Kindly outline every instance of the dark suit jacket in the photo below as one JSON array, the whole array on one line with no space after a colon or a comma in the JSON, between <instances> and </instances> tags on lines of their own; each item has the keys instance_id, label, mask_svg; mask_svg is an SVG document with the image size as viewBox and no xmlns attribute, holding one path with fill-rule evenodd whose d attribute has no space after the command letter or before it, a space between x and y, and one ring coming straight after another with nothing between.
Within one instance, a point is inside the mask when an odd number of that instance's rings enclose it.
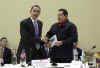
<instances>
[{"instance_id":1,"label":"dark suit jacket","mask_svg":"<svg viewBox=\"0 0 100 68\"><path fill-rule=\"evenodd\" d=\"M73 42L76 42L78 39L77 29L75 25L72 23L68 21L65 22L67 23L65 23L60 27L59 28L58 23L53 24L50 30L48 31L46 36L49 38L53 36L55 34L56 34L58 41L62 41L63 43L63 45L59 47L55 46L54 47L50 49L50 57L52 57L52 56L56 58L57 58L61 59L59 58L71 59L72 61L73 57Z\"/></svg>"},{"instance_id":2,"label":"dark suit jacket","mask_svg":"<svg viewBox=\"0 0 100 68\"><path fill-rule=\"evenodd\" d=\"M12 57L12 53L10 49L6 47L5 46L3 54L4 64L11 64Z\"/></svg>"},{"instance_id":3,"label":"dark suit jacket","mask_svg":"<svg viewBox=\"0 0 100 68\"><path fill-rule=\"evenodd\" d=\"M35 31L33 23L31 19L32 18L28 18L24 20L20 23L20 33L21 37L18 50L17 55L19 55L20 54L22 49L25 49L27 54L30 55L28 54L29 52L32 56L32 59L36 59L38 54L37 55L38 51L40 54L41 51L41 56L38 56L38 59L46 57L46 55L44 54L46 54L44 49L43 42L41 41L42 27L43 25L41 21L39 20L37 20L39 32L39 36L38 39L35 35ZM36 43L40 43L41 46L39 51L36 49Z\"/></svg>"}]
</instances>

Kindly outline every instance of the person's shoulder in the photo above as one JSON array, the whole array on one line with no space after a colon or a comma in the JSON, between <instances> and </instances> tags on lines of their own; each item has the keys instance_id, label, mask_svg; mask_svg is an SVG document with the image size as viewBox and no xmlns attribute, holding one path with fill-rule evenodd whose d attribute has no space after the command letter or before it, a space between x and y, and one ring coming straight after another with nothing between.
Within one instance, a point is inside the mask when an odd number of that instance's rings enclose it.
<instances>
[{"instance_id":1,"label":"person's shoulder","mask_svg":"<svg viewBox=\"0 0 100 68\"><path fill-rule=\"evenodd\" d=\"M43 21L38 19L37 21L41 23L43 23Z\"/></svg>"},{"instance_id":2,"label":"person's shoulder","mask_svg":"<svg viewBox=\"0 0 100 68\"><path fill-rule=\"evenodd\" d=\"M11 49L7 47L6 48L7 51L11 51Z\"/></svg>"},{"instance_id":3,"label":"person's shoulder","mask_svg":"<svg viewBox=\"0 0 100 68\"><path fill-rule=\"evenodd\" d=\"M52 27L54 27L58 25L58 22L54 22L56 23L52 24Z\"/></svg>"},{"instance_id":4,"label":"person's shoulder","mask_svg":"<svg viewBox=\"0 0 100 68\"><path fill-rule=\"evenodd\" d=\"M69 23L69 26L71 26L76 28L76 26L73 22L69 21L68 25Z\"/></svg>"},{"instance_id":5,"label":"person's shoulder","mask_svg":"<svg viewBox=\"0 0 100 68\"><path fill-rule=\"evenodd\" d=\"M30 22L30 18L29 17L24 19L19 23L22 24L26 24L29 20Z\"/></svg>"},{"instance_id":6,"label":"person's shoulder","mask_svg":"<svg viewBox=\"0 0 100 68\"><path fill-rule=\"evenodd\" d=\"M41 24L43 24L43 21L42 21L38 19L37 22Z\"/></svg>"}]
</instances>

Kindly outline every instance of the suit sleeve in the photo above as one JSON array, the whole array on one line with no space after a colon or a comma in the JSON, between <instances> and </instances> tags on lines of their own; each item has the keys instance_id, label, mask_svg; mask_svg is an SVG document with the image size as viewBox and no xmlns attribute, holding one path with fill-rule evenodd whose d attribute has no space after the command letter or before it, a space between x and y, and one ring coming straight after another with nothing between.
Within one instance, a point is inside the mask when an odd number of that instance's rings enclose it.
<instances>
[{"instance_id":1,"label":"suit sleeve","mask_svg":"<svg viewBox=\"0 0 100 68\"><path fill-rule=\"evenodd\" d=\"M40 42L40 37L36 38L38 37L33 37L30 33L28 29L27 24L25 22L21 22L20 26L20 30L21 38L24 42L34 42L32 41L36 42Z\"/></svg>"},{"instance_id":2,"label":"suit sleeve","mask_svg":"<svg viewBox=\"0 0 100 68\"><path fill-rule=\"evenodd\" d=\"M49 31L47 32L46 36L49 40L55 33L55 27L54 29L55 25L52 25Z\"/></svg>"},{"instance_id":3,"label":"suit sleeve","mask_svg":"<svg viewBox=\"0 0 100 68\"><path fill-rule=\"evenodd\" d=\"M76 42L78 41L78 34L76 26L73 24L69 27L69 37L61 42L63 42L63 46L64 45Z\"/></svg>"}]
</instances>

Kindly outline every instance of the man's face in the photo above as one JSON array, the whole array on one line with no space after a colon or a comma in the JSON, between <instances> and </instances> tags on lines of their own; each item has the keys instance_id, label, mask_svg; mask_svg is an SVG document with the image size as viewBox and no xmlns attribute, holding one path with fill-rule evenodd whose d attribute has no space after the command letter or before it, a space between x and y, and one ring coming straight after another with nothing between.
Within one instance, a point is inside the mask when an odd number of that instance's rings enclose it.
<instances>
[{"instance_id":1,"label":"man's face","mask_svg":"<svg viewBox=\"0 0 100 68\"><path fill-rule=\"evenodd\" d=\"M67 17L68 16L64 16L63 11L59 11L58 14L58 21L61 23L66 21Z\"/></svg>"},{"instance_id":2,"label":"man's face","mask_svg":"<svg viewBox=\"0 0 100 68\"><path fill-rule=\"evenodd\" d=\"M5 39L4 38L1 42L2 47L6 47L7 43L7 40Z\"/></svg>"},{"instance_id":3,"label":"man's face","mask_svg":"<svg viewBox=\"0 0 100 68\"><path fill-rule=\"evenodd\" d=\"M40 8L36 7L32 8L34 9L31 9L30 13L33 19L37 19L40 14Z\"/></svg>"}]
</instances>

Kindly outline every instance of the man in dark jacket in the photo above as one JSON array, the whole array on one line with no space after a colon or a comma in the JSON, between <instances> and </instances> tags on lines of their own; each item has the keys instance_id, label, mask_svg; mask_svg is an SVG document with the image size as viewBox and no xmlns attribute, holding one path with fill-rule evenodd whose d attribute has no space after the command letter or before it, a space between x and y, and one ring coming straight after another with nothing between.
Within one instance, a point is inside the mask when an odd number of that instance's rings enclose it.
<instances>
[{"instance_id":1,"label":"man in dark jacket","mask_svg":"<svg viewBox=\"0 0 100 68\"><path fill-rule=\"evenodd\" d=\"M48 44L47 39L49 40L53 35L56 35L57 36L57 40L59 41L55 42L54 46L55 44L55 46L51 48L50 48L49 52L50 50L50 54L51 62L63 63L70 62L73 60L73 43L76 42L77 42L78 38L77 29L75 25L68 20L68 13L66 9L59 9L58 14L58 22L52 25L50 30L47 32L46 37L43 38L43 39L46 44L47 42Z\"/></svg>"},{"instance_id":2,"label":"man in dark jacket","mask_svg":"<svg viewBox=\"0 0 100 68\"><path fill-rule=\"evenodd\" d=\"M3 55L3 60L4 64L11 64L12 56L12 55L11 48L10 50L7 46L6 48L7 44L7 42L8 42L6 37L2 37L1 39L1 43Z\"/></svg>"},{"instance_id":3,"label":"man in dark jacket","mask_svg":"<svg viewBox=\"0 0 100 68\"><path fill-rule=\"evenodd\" d=\"M24 20L20 23L20 33L21 37L18 50L17 54L18 62L19 64L20 59L20 55L22 50L25 49L26 57L26 61L27 63L31 61L31 60L38 59L42 59L46 58L46 53L44 48L43 43L41 40L42 28L43 24L42 21L38 20L38 16L40 15L41 7L40 9L39 5L33 5L30 11L31 17L28 18Z\"/></svg>"}]
</instances>

